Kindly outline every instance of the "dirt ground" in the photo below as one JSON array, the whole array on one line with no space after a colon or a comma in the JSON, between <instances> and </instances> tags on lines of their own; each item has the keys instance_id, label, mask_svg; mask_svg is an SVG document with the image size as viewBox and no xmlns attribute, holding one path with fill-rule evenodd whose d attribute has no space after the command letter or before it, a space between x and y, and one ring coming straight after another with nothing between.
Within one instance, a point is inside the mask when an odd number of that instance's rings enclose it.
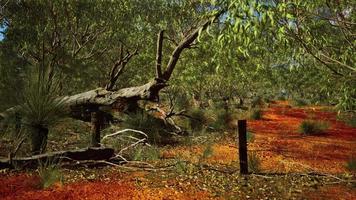
<instances>
[{"instance_id":1,"label":"dirt ground","mask_svg":"<svg viewBox=\"0 0 356 200\"><path fill-rule=\"evenodd\" d=\"M335 112L328 111L327 107L314 106L302 107L292 107L286 102L277 102L264 109L262 120L248 120L248 131L252 132L255 137L254 141L249 143L249 151L256 153L261 162L260 173L246 177L238 175L238 154L234 130L216 142L207 144L181 145L160 149L160 161L152 161L152 165L160 165L172 162L173 167L147 171L108 167L97 169L81 169L75 170L63 169L64 181L46 189L39 189L39 179L36 172L20 172L4 171L0 173L0 199L44 199L140 199L351 199L356 199L356 193L355 176L345 166L348 160L352 156L356 157L356 129L349 126L338 120ZM299 128L301 122L306 119L325 120L330 127L322 134L313 136L305 136L300 133ZM210 144L211 155L204 157L204 153Z\"/></svg>"}]
</instances>

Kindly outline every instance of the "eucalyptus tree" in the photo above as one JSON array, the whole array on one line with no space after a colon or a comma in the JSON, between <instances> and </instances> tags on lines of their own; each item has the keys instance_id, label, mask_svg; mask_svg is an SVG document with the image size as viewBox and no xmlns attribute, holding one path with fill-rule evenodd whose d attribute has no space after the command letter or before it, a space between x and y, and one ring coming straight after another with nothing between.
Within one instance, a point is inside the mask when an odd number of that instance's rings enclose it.
<instances>
[{"instance_id":1,"label":"eucalyptus tree","mask_svg":"<svg viewBox=\"0 0 356 200\"><path fill-rule=\"evenodd\" d=\"M284 46L288 49L292 49L290 56L295 61L300 61L304 64L313 66L323 75L325 71L330 74L322 77L327 82L319 82L323 85L328 85L328 82L336 82L335 87L329 88L326 92L330 97L337 96L338 100L339 108L343 110L355 110L356 100L355 80L356 75L355 58L356 58L355 49L356 12L354 10L355 2L351 1L279 1L275 0L257 1L234 0L230 1L220 0L215 2L216 6L227 10L224 28L222 29L222 33L218 38L223 49L226 49L226 44L231 43L237 44L234 49L247 57L252 56L251 51L258 50L262 47L255 42L263 39L271 41L266 51L273 51L274 47Z\"/></svg>"},{"instance_id":2,"label":"eucalyptus tree","mask_svg":"<svg viewBox=\"0 0 356 200\"><path fill-rule=\"evenodd\" d=\"M60 85L63 94L71 94L89 88L101 87L71 96L65 96L64 103L73 110L89 112L94 128L93 132L96 136L101 128L97 122L98 118L102 118L102 107L118 104L126 104L125 110L131 110L132 106L137 107L136 102L141 99L148 100L157 100L161 89L167 86L183 50L189 48L201 32L208 27L221 12L215 12L211 15L200 19L205 13L195 1L154 1L103 2L81 1L19 1L7 3L3 17L8 24L8 26L3 44L8 43L32 68L36 68L51 81L56 73L63 78ZM166 40L166 43L157 42L157 51L154 43L156 33L151 36L154 31L166 28L165 38L161 30L158 41ZM0 114L0 118L5 118L17 109L11 108ZM120 77L120 85L116 83L124 70L131 69L125 79ZM134 56L138 58L135 62L130 62L138 67L125 67ZM148 81L144 85L133 87L127 87L144 80ZM177 12L172 9L177 9L179 13L183 13L186 18L179 18ZM76 117L80 117L84 120L88 120L87 116L72 114ZM170 56L160 58L169 51L173 52ZM157 65L151 68L146 68L145 65ZM119 89L124 84L127 88ZM93 141L94 146L99 142ZM94 141L99 137L94 136ZM138 70L144 72L139 74Z\"/></svg>"}]
</instances>

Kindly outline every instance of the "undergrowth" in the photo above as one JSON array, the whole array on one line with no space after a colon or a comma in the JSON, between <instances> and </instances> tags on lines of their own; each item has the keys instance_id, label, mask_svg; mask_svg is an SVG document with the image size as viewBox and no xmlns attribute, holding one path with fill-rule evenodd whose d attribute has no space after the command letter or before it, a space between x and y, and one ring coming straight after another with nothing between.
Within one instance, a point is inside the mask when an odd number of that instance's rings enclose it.
<instances>
[{"instance_id":1,"label":"undergrowth","mask_svg":"<svg viewBox=\"0 0 356 200\"><path fill-rule=\"evenodd\" d=\"M312 120L304 120L300 125L300 132L305 135L315 135L322 134L328 129L329 125L328 123L324 121Z\"/></svg>"},{"instance_id":2,"label":"undergrowth","mask_svg":"<svg viewBox=\"0 0 356 200\"><path fill-rule=\"evenodd\" d=\"M258 173L261 171L261 160L259 156L258 156L256 152L252 151L251 151L249 152L248 153L248 166L249 172Z\"/></svg>"},{"instance_id":3,"label":"undergrowth","mask_svg":"<svg viewBox=\"0 0 356 200\"><path fill-rule=\"evenodd\" d=\"M45 189L46 188L50 187L55 184L57 183L62 184L63 180L63 177L61 172L60 169L59 161L56 159L52 159L54 160L49 160L45 162L43 162L39 161L38 169L38 173L40 180L40 187Z\"/></svg>"},{"instance_id":4,"label":"undergrowth","mask_svg":"<svg viewBox=\"0 0 356 200\"><path fill-rule=\"evenodd\" d=\"M262 110L258 108L254 109L253 109L250 114L250 118L254 120L257 120L262 119L262 114L263 116L262 111Z\"/></svg>"},{"instance_id":5,"label":"undergrowth","mask_svg":"<svg viewBox=\"0 0 356 200\"><path fill-rule=\"evenodd\" d=\"M346 169L350 171L351 172L355 173L356 175L356 156L352 156L347 160L346 165Z\"/></svg>"}]
</instances>

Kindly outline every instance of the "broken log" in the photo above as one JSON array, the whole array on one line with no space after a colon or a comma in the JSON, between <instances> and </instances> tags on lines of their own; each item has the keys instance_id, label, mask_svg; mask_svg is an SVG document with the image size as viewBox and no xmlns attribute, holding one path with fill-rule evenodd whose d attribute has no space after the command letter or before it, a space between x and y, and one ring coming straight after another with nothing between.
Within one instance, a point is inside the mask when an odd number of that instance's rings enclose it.
<instances>
[{"instance_id":1,"label":"broken log","mask_svg":"<svg viewBox=\"0 0 356 200\"><path fill-rule=\"evenodd\" d=\"M0 169L9 168L36 168L40 163L63 162L69 161L70 162L76 161L91 160L108 160L114 156L114 149L110 148L99 147L95 148L87 148L75 150L54 152L27 157L16 157L11 159L0 159Z\"/></svg>"}]
</instances>

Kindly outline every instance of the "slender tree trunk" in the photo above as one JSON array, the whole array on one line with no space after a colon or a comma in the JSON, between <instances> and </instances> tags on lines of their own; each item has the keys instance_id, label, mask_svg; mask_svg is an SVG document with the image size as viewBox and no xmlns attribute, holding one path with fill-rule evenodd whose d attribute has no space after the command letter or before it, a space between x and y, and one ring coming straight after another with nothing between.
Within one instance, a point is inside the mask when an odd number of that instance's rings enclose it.
<instances>
[{"instance_id":1,"label":"slender tree trunk","mask_svg":"<svg viewBox=\"0 0 356 200\"><path fill-rule=\"evenodd\" d=\"M33 155L44 153L46 149L48 136L48 128L40 126L36 126L38 127L32 127L32 135L31 140L32 150L31 150Z\"/></svg>"},{"instance_id":2,"label":"slender tree trunk","mask_svg":"<svg viewBox=\"0 0 356 200\"><path fill-rule=\"evenodd\" d=\"M101 115L100 111L96 111L91 113L91 123L92 127L91 128L91 146L94 147L100 147L100 132L103 125L102 124L103 120L102 119L102 113Z\"/></svg>"}]
</instances>

